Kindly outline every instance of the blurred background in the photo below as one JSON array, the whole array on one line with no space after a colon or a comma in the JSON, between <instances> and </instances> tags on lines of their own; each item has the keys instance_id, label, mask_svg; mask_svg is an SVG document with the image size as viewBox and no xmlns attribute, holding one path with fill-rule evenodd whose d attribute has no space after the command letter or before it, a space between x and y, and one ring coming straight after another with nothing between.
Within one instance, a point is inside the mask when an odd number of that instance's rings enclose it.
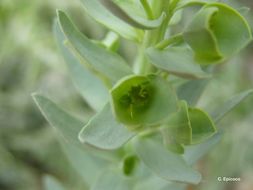
<instances>
[{"instance_id":1,"label":"blurred background","mask_svg":"<svg viewBox=\"0 0 253 190\"><path fill-rule=\"evenodd\" d=\"M41 91L61 106L85 122L93 113L74 88L62 58L57 49L52 31L52 25L55 20L55 9L62 9L69 13L71 17L81 30L89 37L95 39L102 39L106 33L106 29L94 22L90 17L86 15L79 1L59 0L0 0L0 190L56 190L62 187L72 190L85 189L85 185L80 175L65 156L58 141L57 136L38 110L31 97L31 92ZM198 166L204 176L204 181L200 185L188 188L202 190L253 190L253 153L252 149L253 143L253 97L249 97L219 124L225 135L221 143L202 159ZM253 87L253 42L244 51L230 61L218 67L215 79L209 84L198 105L204 108L210 108L224 101L233 94ZM247 18L253 27L253 11L243 8L247 6L253 8L253 2L249 0L224 0L240 10ZM119 52L131 63L135 54L135 45L122 39ZM230 183L218 182L217 177L221 176L232 177L240 177L242 182Z\"/></svg>"}]
</instances>

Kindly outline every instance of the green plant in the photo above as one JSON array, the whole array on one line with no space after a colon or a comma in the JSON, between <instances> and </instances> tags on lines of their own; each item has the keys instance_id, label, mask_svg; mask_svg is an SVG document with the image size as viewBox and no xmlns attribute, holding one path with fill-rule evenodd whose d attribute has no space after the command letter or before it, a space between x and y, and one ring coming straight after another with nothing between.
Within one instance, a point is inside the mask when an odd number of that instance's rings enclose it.
<instances>
[{"instance_id":1,"label":"green plant","mask_svg":"<svg viewBox=\"0 0 253 190\"><path fill-rule=\"evenodd\" d=\"M247 45L252 40L251 32L247 22L236 10L225 4L212 1L197 0L193 1L175 0L142 0L138 1L82 0L88 14L115 33L110 32L105 40L101 41L90 40L79 31L66 14L62 11L57 12L58 19L54 26L54 32L59 46L68 66L71 75L76 86L91 108L96 112L86 125L60 108L52 101L40 94L33 94L34 98L41 111L46 118L69 143L64 146L71 161L76 167L88 169L81 172L87 185L93 190L120 189L155 189L159 190L168 189L185 189L188 184L198 184L201 180L201 174L191 167L221 139L222 133L216 126L222 117L253 92L249 90L234 96L222 105L217 105L217 109L212 111L199 109L195 107L200 96L215 72L215 68L229 59ZM122 37L135 42L138 48L136 60L131 67L117 52L119 41L118 34ZM177 18L181 12L193 6L199 7L190 21L178 31L172 27L181 24ZM76 146L83 151L76 154Z\"/></svg>"}]
</instances>

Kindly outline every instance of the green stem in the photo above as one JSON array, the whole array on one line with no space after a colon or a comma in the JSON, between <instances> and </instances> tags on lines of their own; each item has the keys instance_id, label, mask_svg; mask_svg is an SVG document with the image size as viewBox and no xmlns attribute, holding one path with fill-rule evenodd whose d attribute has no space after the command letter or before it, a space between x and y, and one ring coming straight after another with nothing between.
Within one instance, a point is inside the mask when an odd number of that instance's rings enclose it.
<instances>
[{"instance_id":1,"label":"green stem","mask_svg":"<svg viewBox=\"0 0 253 190\"><path fill-rule=\"evenodd\" d=\"M135 63L134 68L135 73L140 74L145 74L149 73L152 67L152 66L148 61L145 55L145 50L149 47L164 39L165 34L169 23L174 13L177 3L181 0L170 0L172 1L167 0L164 0L160 1L156 1L158 4L158 2L162 3L162 8L160 11L160 15L162 11L163 12L165 12L166 16L162 24L158 29L146 31L144 37L143 42L139 48L138 56Z\"/></svg>"},{"instance_id":2,"label":"green stem","mask_svg":"<svg viewBox=\"0 0 253 190\"><path fill-rule=\"evenodd\" d=\"M172 1L167 0L163 0L163 7L162 11L166 13L166 17L163 22L161 26L159 31L160 31L158 36L157 41L158 42L164 39L167 29L167 28L172 17L174 15L175 9L177 5L180 0L170 0Z\"/></svg>"},{"instance_id":3,"label":"green stem","mask_svg":"<svg viewBox=\"0 0 253 190\"><path fill-rule=\"evenodd\" d=\"M183 41L183 37L182 33L175 35L169 38L162 41L155 46L157 49L163 49L172 44L174 44L179 43Z\"/></svg>"},{"instance_id":4,"label":"green stem","mask_svg":"<svg viewBox=\"0 0 253 190\"><path fill-rule=\"evenodd\" d=\"M152 12L151 6L150 6L148 1L146 0L140 0L141 3L145 11L148 18L149 19L154 19L153 10Z\"/></svg>"}]
</instances>

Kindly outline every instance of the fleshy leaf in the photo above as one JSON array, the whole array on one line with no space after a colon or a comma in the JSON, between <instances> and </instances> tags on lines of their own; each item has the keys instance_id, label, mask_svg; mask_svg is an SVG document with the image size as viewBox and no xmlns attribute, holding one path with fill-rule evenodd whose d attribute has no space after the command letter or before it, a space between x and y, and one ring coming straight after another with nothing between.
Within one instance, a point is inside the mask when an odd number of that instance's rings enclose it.
<instances>
[{"instance_id":1,"label":"fleshy leaf","mask_svg":"<svg viewBox=\"0 0 253 190\"><path fill-rule=\"evenodd\" d=\"M187 165L183 158L179 155L171 152L163 147L161 144L157 143L151 139L146 138L142 138L137 140L134 145L135 145L136 152L139 157L144 163L146 165L155 173L160 177L167 180L172 181L177 181L187 183L191 183L195 184L199 183L201 179L201 175L196 171L191 168L191 167Z\"/></svg>"},{"instance_id":2,"label":"fleshy leaf","mask_svg":"<svg viewBox=\"0 0 253 190\"><path fill-rule=\"evenodd\" d=\"M206 141L205 141L200 144L185 146L185 151L183 156L186 162L191 165L195 164L198 160L206 154L219 142L220 142L222 136L221 133L217 133L212 137Z\"/></svg>"},{"instance_id":3,"label":"fleshy leaf","mask_svg":"<svg viewBox=\"0 0 253 190\"><path fill-rule=\"evenodd\" d=\"M58 11L58 20L62 30L66 38L74 49L84 60L86 64L97 72L101 74L107 78L113 83L117 81L121 78L132 73L131 69L123 59L118 55L105 49L102 47L98 46L93 43L76 28L66 14L62 11Z\"/></svg>"},{"instance_id":4,"label":"fleshy leaf","mask_svg":"<svg viewBox=\"0 0 253 190\"><path fill-rule=\"evenodd\" d=\"M83 125L83 123L72 116L68 114L60 108L53 102L47 98L41 95L37 94L32 94L33 98L43 115L47 120L50 124L53 127L63 136L66 141L76 144L80 144L79 140L78 139L78 134L81 129Z\"/></svg>"},{"instance_id":5,"label":"fleshy leaf","mask_svg":"<svg viewBox=\"0 0 253 190\"><path fill-rule=\"evenodd\" d=\"M179 86L177 90L177 94L179 98L179 99L187 101L187 103L191 106L195 106L204 90L210 80L208 79L201 79L197 80L194 80L188 81L180 86Z\"/></svg>"},{"instance_id":6,"label":"fleshy leaf","mask_svg":"<svg viewBox=\"0 0 253 190\"><path fill-rule=\"evenodd\" d=\"M190 23L185 30L184 34L184 38L187 43L191 46L195 53L195 57L199 64L206 64L217 63L232 56L246 46L250 42L252 38L250 28L247 22L237 11L230 7L224 4L220 3L211 3L206 5L195 15L193 19Z\"/></svg>"},{"instance_id":7,"label":"fleshy leaf","mask_svg":"<svg viewBox=\"0 0 253 190\"><path fill-rule=\"evenodd\" d=\"M185 48L183 48L169 47L169 48L162 50L157 49L153 48L149 48L147 51L147 54L150 60L153 65L168 72L169 73L182 77L189 78L203 78L210 77L210 74L207 73L203 71L199 65L195 63L194 57L192 53L189 49Z\"/></svg>"},{"instance_id":8,"label":"fleshy leaf","mask_svg":"<svg viewBox=\"0 0 253 190\"><path fill-rule=\"evenodd\" d=\"M44 116L47 120L56 130L63 138L59 138L60 143L64 152L69 160L70 163L73 167L84 179L85 183L90 184L94 179L96 175L100 172L102 167L106 166L107 161L110 161L116 159L113 154L108 155L104 152L100 152L93 150L89 149L89 148L82 145L78 139L78 133L82 128L84 124L80 121L70 115L60 108L53 102L47 98L41 95L37 94L33 94L33 98ZM87 171L93 171L88 173Z\"/></svg>"},{"instance_id":9,"label":"fleshy leaf","mask_svg":"<svg viewBox=\"0 0 253 190\"><path fill-rule=\"evenodd\" d=\"M208 114L201 110L197 108L189 108L188 110L190 122L191 122L192 134L192 143L194 144L199 143L209 138L214 135L217 131L215 126L212 120L208 115Z\"/></svg>"},{"instance_id":10,"label":"fleshy leaf","mask_svg":"<svg viewBox=\"0 0 253 190\"><path fill-rule=\"evenodd\" d=\"M54 31L55 37L57 41L57 44L65 61L71 76L76 87L81 94L90 106L97 111L101 109L102 108L104 104L109 98L107 90L99 79L93 74L85 67L80 62L69 50L69 49L65 47L63 43L65 39L64 35L60 29L58 24L56 21L54 24Z\"/></svg>"},{"instance_id":11,"label":"fleshy leaf","mask_svg":"<svg viewBox=\"0 0 253 190\"><path fill-rule=\"evenodd\" d=\"M91 190L132 190L132 187L131 182L129 179L129 178L123 176L122 173L121 173L115 169L109 169L105 171L97 178L96 183L92 186Z\"/></svg>"},{"instance_id":12,"label":"fleshy leaf","mask_svg":"<svg viewBox=\"0 0 253 190\"><path fill-rule=\"evenodd\" d=\"M239 104L245 99L249 96L253 94L253 89L251 89L244 92L242 92L234 96L223 104L224 105L219 105L218 108L211 112L211 115L213 119L214 119L216 123L218 122L228 113Z\"/></svg>"},{"instance_id":13,"label":"fleshy leaf","mask_svg":"<svg viewBox=\"0 0 253 190\"><path fill-rule=\"evenodd\" d=\"M123 20L134 27L142 29L154 29L160 26L162 23L165 17L165 14L162 14L158 19L150 20L143 18L138 15L133 15L128 13L123 9L111 0L100 0L100 2L116 16Z\"/></svg>"},{"instance_id":14,"label":"fleshy leaf","mask_svg":"<svg viewBox=\"0 0 253 190\"><path fill-rule=\"evenodd\" d=\"M136 41L140 41L141 37L142 39L143 32L138 30L131 26L126 23L119 18L114 15L102 5L99 1L100 0L81 0L81 1L83 4L87 13L97 21L102 24L106 26L108 28L128 39Z\"/></svg>"},{"instance_id":15,"label":"fleshy leaf","mask_svg":"<svg viewBox=\"0 0 253 190\"><path fill-rule=\"evenodd\" d=\"M112 88L111 93L111 103L113 110L116 119L125 124L132 129L136 129L142 125L147 125L159 123L159 122L167 117L172 113L177 111L177 100L176 96L169 83L165 80L158 76L154 75L143 76L141 75L132 75L126 77L122 79Z\"/></svg>"},{"instance_id":16,"label":"fleshy leaf","mask_svg":"<svg viewBox=\"0 0 253 190\"><path fill-rule=\"evenodd\" d=\"M102 149L108 149L110 150L119 148L136 134L132 132L131 132L124 126L116 121L113 116L109 103L108 102L100 112L99 112L92 118L90 120L83 128L79 134L79 139L80 139L82 143L86 143Z\"/></svg>"}]
</instances>

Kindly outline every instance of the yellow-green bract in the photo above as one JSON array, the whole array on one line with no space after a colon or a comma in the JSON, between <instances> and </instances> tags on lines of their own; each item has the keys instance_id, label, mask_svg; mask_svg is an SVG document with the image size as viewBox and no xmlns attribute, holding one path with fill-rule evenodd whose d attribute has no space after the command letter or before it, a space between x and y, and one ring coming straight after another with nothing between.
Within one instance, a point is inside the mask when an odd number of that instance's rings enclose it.
<instances>
[{"instance_id":1,"label":"yellow-green bract","mask_svg":"<svg viewBox=\"0 0 253 190\"><path fill-rule=\"evenodd\" d=\"M212 3L205 6L195 15L193 19L187 27L184 32L184 37L185 41L189 44L195 53L195 57L197 62L202 64L206 64L217 63L222 61L232 56L239 51L249 43L252 38L250 28L247 22L237 11L230 7L224 4L220 3Z\"/></svg>"},{"instance_id":2,"label":"yellow-green bract","mask_svg":"<svg viewBox=\"0 0 253 190\"><path fill-rule=\"evenodd\" d=\"M176 96L169 83L164 79L158 76L154 75L142 76L144 75L132 75L124 78L119 81L111 90L111 105L115 116L117 120L126 125L131 129L135 129L134 125L135 126L140 126L147 125L156 124L167 117L173 112L177 111L177 100Z\"/></svg>"}]
</instances>

